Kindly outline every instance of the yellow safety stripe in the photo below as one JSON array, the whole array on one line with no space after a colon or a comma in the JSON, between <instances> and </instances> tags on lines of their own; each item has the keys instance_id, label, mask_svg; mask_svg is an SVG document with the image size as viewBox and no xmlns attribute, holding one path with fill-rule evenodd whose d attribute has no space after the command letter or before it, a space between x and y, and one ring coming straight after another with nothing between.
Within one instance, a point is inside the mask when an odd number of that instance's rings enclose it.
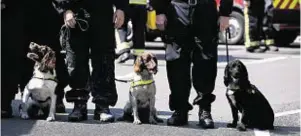
<instances>
[{"instance_id":1,"label":"yellow safety stripe","mask_svg":"<svg viewBox=\"0 0 301 136\"><path fill-rule=\"evenodd\" d=\"M144 5L147 5L147 0L130 0L129 3L130 4Z\"/></svg>"},{"instance_id":2,"label":"yellow safety stripe","mask_svg":"<svg viewBox=\"0 0 301 136\"><path fill-rule=\"evenodd\" d=\"M279 4L281 0L275 0L273 3L274 8L275 7L278 7L278 3Z\"/></svg>"},{"instance_id":3,"label":"yellow safety stripe","mask_svg":"<svg viewBox=\"0 0 301 136\"><path fill-rule=\"evenodd\" d=\"M144 49L134 49L133 51L133 55L134 55L138 56L143 54L144 53Z\"/></svg>"},{"instance_id":4,"label":"yellow safety stripe","mask_svg":"<svg viewBox=\"0 0 301 136\"><path fill-rule=\"evenodd\" d=\"M147 14L147 26L149 29L156 30L157 29L156 24L156 11L154 10L150 11L148 11Z\"/></svg>"},{"instance_id":5,"label":"yellow safety stripe","mask_svg":"<svg viewBox=\"0 0 301 136\"><path fill-rule=\"evenodd\" d=\"M265 40L265 43L267 46L272 45L274 44L274 40L272 39L269 39Z\"/></svg>"},{"instance_id":6,"label":"yellow safety stripe","mask_svg":"<svg viewBox=\"0 0 301 136\"><path fill-rule=\"evenodd\" d=\"M154 80L138 80L140 81L135 81L131 82L131 87L139 86L146 85L150 84L154 82Z\"/></svg>"},{"instance_id":7,"label":"yellow safety stripe","mask_svg":"<svg viewBox=\"0 0 301 136\"><path fill-rule=\"evenodd\" d=\"M125 49L130 48L130 43L126 42L124 42L122 43L117 45L118 47L118 49Z\"/></svg>"},{"instance_id":8,"label":"yellow safety stripe","mask_svg":"<svg viewBox=\"0 0 301 136\"><path fill-rule=\"evenodd\" d=\"M296 8L297 3L298 5L298 0L293 0L289 7L289 9L293 9ZM299 3L300 3L300 2L299 1Z\"/></svg>"},{"instance_id":9,"label":"yellow safety stripe","mask_svg":"<svg viewBox=\"0 0 301 136\"><path fill-rule=\"evenodd\" d=\"M250 42L249 27L249 21L248 8L244 8L244 13L245 27L244 25L245 29L245 32L244 30L245 36L245 46L246 48L250 47Z\"/></svg>"},{"instance_id":10,"label":"yellow safety stripe","mask_svg":"<svg viewBox=\"0 0 301 136\"><path fill-rule=\"evenodd\" d=\"M290 1L291 0L283 0L285 1L281 4L280 9L284 9Z\"/></svg>"},{"instance_id":11,"label":"yellow safety stripe","mask_svg":"<svg viewBox=\"0 0 301 136\"><path fill-rule=\"evenodd\" d=\"M284 9L297 9L299 4L300 4L300 0L274 0L273 5L275 8Z\"/></svg>"}]
</instances>

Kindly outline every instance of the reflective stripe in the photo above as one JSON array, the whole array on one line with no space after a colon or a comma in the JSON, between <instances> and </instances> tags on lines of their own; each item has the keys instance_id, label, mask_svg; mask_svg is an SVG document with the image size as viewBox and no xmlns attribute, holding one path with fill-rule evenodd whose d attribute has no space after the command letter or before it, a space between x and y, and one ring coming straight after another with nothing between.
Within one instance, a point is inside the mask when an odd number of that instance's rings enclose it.
<instances>
[{"instance_id":1,"label":"reflective stripe","mask_svg":"<svg viewBox=\"0 0 301 136\"><path fill-rule=\"evenodd\" d=\"M251 41L250 44L250 46L259 46L260 45L260 41Z\"/></svg>"},{"instance_id":2,"label":"reflective stripe","mask_svg":"<svg viewBox=\"0 0 301 136\"><path fill-rule=\"evenodd\" d=\"M265 40L265 43L268 47L270 45L274 45L274 40L272 39L267 39L269 40Z\"/></svg>"},{"instance_id":3,"label":"reflective stripe","mask_svg":"<svg viewBox=\"0 0 301 136\"><path fill-rule=\"evenodd\" d=\"M289 7L289 9L294 9L296 6L298 2L298 0L293 0Z\"/></svg>"},{"instance_id":4,"label":"reflective stripe","mask_svg":"<svg viewBox=\"0 0 301 136\"><path fill-rule=\"evenodd\" d=\"M144 49L134 49L133 51L133 55L134 55L138 56L143 54L144 53Z\"/></svg>"},{"instance_id":5,"label":"reflective stripe","mask_svg":"<svg viewBox=\"0 0 301 136\"><path fill-rule=\"evenodd\" d=\"M129 0L129 4L134 4L143 5L147 5L147 0Z\"/></svg>"},{"instance_id":6,"label":"reflective stripe","mask_svg":"<svg viewBox=\"0 0 301 136\"><path fill-rule=\"evenodd\" d=\"M156 11L154 10L150 11L148 11L147 14L147 26L148 28L153 30L157 29L156 24Z\"/></svg>"},{"instance_id":7,"label":"reflective stripe","mask_svg":"<svg viewBox=\"0 0 301 136\"><path fill-rule=\"evenodd\" d=\"M275 8L278 7L279 4L281 0L275 0L273 3L273 5Z\"/></svg>"},{"instance_id":8,"label":"reflective stripe","mask_svg":"<svg viewBox=\"0 0 301 136\"><path fill-rule=\"evenodd\" d=\"M131 87L141 86L142 85L146 85L150 84L154 82L154 80L138 80L140 81L135 81L131 82Z\"/></svg>"},{"instance_id":9,"label":"reflective stripe","mask_svg":"<svg viewBox=\"0 0 301 136\"><path fill-rule=\"evenodd\" d=\"M280 9L282 9L287 8L285 7L289 4L290 0L284 0L280 7Z\"/></svg>"},{"instance_id":10,"label":"reflective stripe","mask_svg":"<svg viewBox=\"0 0 301 136\"><path fill-rule=\"evenodd\" d=\"M245 27L244 25L245 29L245 46L246 48L250 47L250 42L249 27L249 21L248 8L244 8L244 13Z\"/></svg>"}]
</instances>

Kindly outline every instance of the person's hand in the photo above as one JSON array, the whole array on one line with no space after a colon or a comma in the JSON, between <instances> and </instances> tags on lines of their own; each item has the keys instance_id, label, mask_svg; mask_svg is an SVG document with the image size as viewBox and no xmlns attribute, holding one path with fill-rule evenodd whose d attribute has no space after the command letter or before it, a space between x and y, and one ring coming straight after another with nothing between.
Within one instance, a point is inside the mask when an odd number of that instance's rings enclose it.
<instances>
[{"instance_id":1,"label":"person's hand","mask_svg":"<svg viewBox=\"0 0 301 136\"><path fill-rule=\"evenodd\" d=\"M117 9L114 14L113 19L113 23L115 23L115 28L119 28L123 25L125 16L124 17L124 12L122 10L118 9Z\"/></svg>"},{"instance_id":2,"label":"person's hand","mask_svg":"<svg viewBox=\"0 0 301 136\"><path fill-rule=\"evenodd\" d=\"M76 23L76 21L74 17L74 13L70 10L67 10L64 15L64 19L65 25L70 26L68 27L74 28Z\"/></svg>"},{"instance_id":3,"label":"person's hand","mask_svg":"<svg viewBox=\"0 0 301 136\"><path fill-rule=\"evenodd\" d=\"M249 7L250 6L250 2L249 1L245 1L243 2L244 6L245 7Z\"/></svg>"},{"instance_id":4,"label":"person's hand","mask_svg":"<svg viewBox=\"0 0 301 136\"><path fill-rule=\"evenodd\" d=\"M225 16L221 16L220 19L220 31L225 31L229 26L229 17Z\"/></svg>"},{"instance_id":5,"label":"person's hand","mask_svg":"<svg viewBox=\"0 0 301 136\"><path fill-rule=\"evenodd\" d=\"M156 16L156 24L158 29L162 31L165 30L165 27L167 23L166 15L164 14L160 14Z\"/></svg>"}]
</instances>

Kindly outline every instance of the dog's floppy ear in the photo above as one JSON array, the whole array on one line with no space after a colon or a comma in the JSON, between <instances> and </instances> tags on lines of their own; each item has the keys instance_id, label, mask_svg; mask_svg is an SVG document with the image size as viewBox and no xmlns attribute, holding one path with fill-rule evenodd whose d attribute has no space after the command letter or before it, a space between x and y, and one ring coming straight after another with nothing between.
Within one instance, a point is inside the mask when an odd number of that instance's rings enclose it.
<instances>
[{"instance_id":1,"label":"dog's floppy ear","mask_svg":"<svg viewBox=\"0 0 301 136\"><path fill-rule=\"evenodd\" d=\"M224 72L224 83L226 87L228 86L230 81L228 80L230 80L229 77L230 77L229 74L229 67L230 63L227 65L226 66Z\"/></svg>"},{"instance_id":2,"label":"dog's floppy ear","mask_svg":"<svg viewBox=\"0 0 301 136\"><path fill-rule=\"evenodd\" d=\"M136 58L134 66L134 72L138 73L141 72L142 56L140 56Z\"/></svg>"},{"instance_id":3,"label":"dog's floppy ear","mask_svg":"<svg viewBox=\"0 0 301 136\"><path fill-rule=\"evenodd\" d=\"M150 55L155 63L155 66L153 70L155 75L158 71L158 61L155 55L154 55L150 53Z\"/></svg>"},{"instance_id":4,"label":"dog's floppy ear","mask_svg":"<svg viewBox=\"0 0 301 136\"><path fill-rule=\"evenodd\" d=\"M238 61L239 64L242 71L241 72L242 75L240 76L244 79L242 81L244 82L242 82L243 86L250 86L250 82L248 76L248 72L246 66L240 61Z\"/></svg>"},{"instance_id":5,"label":"dog's floppy ear","mask_svg":"<svg viewBox=\"0 0 301 136\"><path fill-rule=\"evenodd\" d=\"M33 53L28 53L27 56L28 58L36 62L39 62L40 60L39 56L37 54Z\"/></svg>"}]
</instances>

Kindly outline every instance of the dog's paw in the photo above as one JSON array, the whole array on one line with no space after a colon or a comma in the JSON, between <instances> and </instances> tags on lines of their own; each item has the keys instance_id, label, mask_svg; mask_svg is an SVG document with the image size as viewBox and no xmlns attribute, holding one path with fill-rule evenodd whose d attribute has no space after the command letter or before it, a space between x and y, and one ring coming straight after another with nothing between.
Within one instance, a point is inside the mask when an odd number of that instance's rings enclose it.
<instances>
[{"instance_id":1,"label":"dog's paw","mask_svg":"<svg viewBox=\"0 0 301 136\"><path fill-rule=\"evenodd\" d=\"M136 118L133 122L133 124L139 125L140 123L141 125L141 121L137 119Z\"/></svg>"},{"instance_id":2,"label":"dog's paw","mask_svg":"<svg viewBox=\"0 0 301 136\"><path fill-rule=\"evenodd\" d=\"M246 126L244 124L240 123L237 125L237 129L240 131L246 131Z\"/></svg>"},{"instance_id":3,"label":"dog's paw","mask_svg":"<svg viewBox=\"0 0 301 136\"><path fill-rule=\"evenodd\" d=\"M55 118L53 117L47 117L46 121L50 122L55 120Z\"/></svg>"},{"instance_id":4,"label":"dog's paw","mask_svg":"<svg viewBox=\"0 0 301 136\"><path fill-rule=\"evenodd\" d=\"M29 119L29 115L26 113L22 113L21 116L22 119Z\"/></svg>"},{"instance_id":5,"label":"dog's paw","mask_svg":"<svg viewBox=\"0 0 301 136\"><path fill-rule=\"evenodd\" d=\"M152 117L149 118L149 123L152 124L157 124L157 121Z\"/></svg>"},{"instance_id":6,"label":"dog's paw","mask_svg":"<svg viewBox=\"0 0 301 136\"><path fill-rule=\"evenodd\" d=\"M233 123L232 123L228 123L227 126L227 128L234 128L238 125Z\"/></svg>"}]
</instances>

